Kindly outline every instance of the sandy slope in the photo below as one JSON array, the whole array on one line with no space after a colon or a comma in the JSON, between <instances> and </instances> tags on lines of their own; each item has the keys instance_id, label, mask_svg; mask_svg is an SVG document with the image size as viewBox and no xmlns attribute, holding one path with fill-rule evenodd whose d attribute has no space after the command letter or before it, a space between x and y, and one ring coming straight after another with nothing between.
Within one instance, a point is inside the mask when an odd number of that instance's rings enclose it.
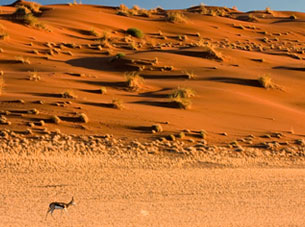
<instances>
[{"instance_id":1,"label":"sandy slope","mask_svg":"<svg viewBox=\"0 0 305 227\"><path fill-rule=\"evenodd\" d=\"M10 18L10 14L14 12L15 7L2 7L1 21L3 33L9 34L0 44L3 51L0 57L0 67L4 72L5 85L1 97L1 110L23 110L38 109L41 113L34 117L25 114L20 117L7 115L12 124L9 128L24 131L29 123L47 119L56 114L64 120L60 125L46 124L46 129L53 130L57 128L66 133L93 133L104 134L109 133L120 136L151 138L151 134L141 128L157 123L169 122L164 128L163 136L178 132L184 129L197 130L203 129L210 132L209 141L217 143L223 140L231 141L247 134L261 135L272 132L285 132L293 129L297 134L304 135L304 77L304 14L296 12L297 20L288 19L292 12L271 12L260 11L249 13L244 13L222 8L211 8L215 10L227 10L224 16L212 16L200 14L196 8L182 11L187 19L186 23L173 23L165 21L166 12L153 13L150 17L133 16L127 17L117 15L118 8L83 5L54 5L42 7L42 13L37 19L45 28L39 29L14 22ZM168 96L178 86L192 88L197 94L192 100L191 110L181 110L170 106ZM124 73L142 68L139 73L145 80L145 85L139 90L135 92L126 89ZM281 89L264 89L259 87L257 79L264 74L270 74L272 79ZM204 48L197 45L211 45L223 58L223 62L204 58ZM127 36L125 31L131 27L137 27L145 33L143 40ZM90 122L84 127L78 122L66 120L83 112L88 115ZM119 111L111 107L112 99L121 99L125 104L126 109ZM77 98L70 100L60 98L60 93L71 90ZM30 72L37 72L41 80L35 82L27 80L30 76ZM109 62L118 52L127 54L122 60ZM18 55L30 60L30 65L15 62ZM186 79L185 71L194 72L195 76L193 80ZM101 86L105 86L109 92L105 95L97 94ZM26 102L21 105L4 101L22 99ZM108 44L98 41L106 31ZM154 67L142 61L151 61L158 58L158 62ZM159 71L163 66L174 66L172 71ZM96 38L88 32L93 29L100 34ZM45 101L43 105L30 104L38 100ZM131 43L138 46L137 50L130 50ZM218 136L225 131L229 137ZM256 21L245 21L252 17ZM71 100L71 105L64 103ZM104 46L99 50L98 45Z\"/></svg>"}]
</instances>

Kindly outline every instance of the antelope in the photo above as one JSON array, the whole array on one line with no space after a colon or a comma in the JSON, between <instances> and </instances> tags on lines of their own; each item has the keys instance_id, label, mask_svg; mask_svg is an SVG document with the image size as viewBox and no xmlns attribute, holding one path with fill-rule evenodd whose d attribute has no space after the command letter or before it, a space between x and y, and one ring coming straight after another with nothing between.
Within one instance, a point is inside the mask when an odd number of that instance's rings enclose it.
<instances>
[{"instance_id":1,"label":"antelope","mask_svg":"<svg viewBox=\"0 0 305 227\"><path fill-rule=\"evenodd\" d=\"M71 206L72 205L76 205L75 201L74 203L74 198L72 197L71 201L69 203L57 202L53 202L49 204L49 208L46 215L45 219L47 219L48 214L51 213L51 215L54 219L53 214L54 210L58 209L67 212L67 208Z\"/></svg>"}]
</instances>

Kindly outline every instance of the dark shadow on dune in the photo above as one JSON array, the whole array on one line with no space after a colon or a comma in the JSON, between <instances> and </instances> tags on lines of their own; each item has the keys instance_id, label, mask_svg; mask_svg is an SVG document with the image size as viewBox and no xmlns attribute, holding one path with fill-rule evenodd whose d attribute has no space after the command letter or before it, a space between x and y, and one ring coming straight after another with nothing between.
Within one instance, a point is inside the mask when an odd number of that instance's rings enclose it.
<instances>
[{"instance_id":1,"label":"dark shadow on dune","mask_svg":"<svg viewBox=\"0 0 305 227\"><path fill-rule=\"evenodd\" d=\"M89 84L90 85L100 86L100 87L102 86L109 87L121 90L128 90L127 84L128 86L127 82L117 82L101 81L89 81L81 80L77 80L76 82Z\"/></svg>"},{"instance_id":2,"label":"dark shadow on dune","mask_svg":"<svg viewBox=\"0 0 305 227\"><path fill-rule=\"evenodd\" d=\"M102 103L88 102L80 102L80 104L89 105L98 107L113 108L114 108L114 105L111 103Z\"/></svg>"},{"instance_id":3,"label":"dark shadow on dune","mask_svg":"<svg viewBox=\"0 0 305 227\"><path fill-rule=\"evenodd\" d=\"M141 104L153 106L162 107L170 108L174 108L176 109L181 107L177 104L179 103L167 101L149 101L144 100L140 101L136 101L132 103Z\"/></svg>"},{"instance_id":4,"label":"dark shadow on dune","mask_svg":"<svg viewBox=\"0 0 305 227\"><path fill-rule=\"evenodd\" d=\"M147 92L141 93L138 95L142 97L157 98L167 98L170 96L167 94L160 94L160 92L162 92L167 91L172 89L168 88L164 88L162 89L161 89L157 91Z\"/></svg>"},{"instance_id":5,"label":"dark shadow on dune","mask_svg":"<svg viewBox=\"0 0 305 227\"><path fill-rule=\"evenodd\" d=\"M279 69L288 70L301 71L305 71L305 67L296 67L282 66L275 66L277 67L273 67L273 69Z\"/></svg>"},{"instance_id":6,"label":"dark shadow on dune","mask_svg":"<svg viewBox=\"0 0 305 227\"><path fill-rule=\"evenodd\" d=\"M16 60L1 59L0 62L0 64L11 64L22 63L20 61Z\"/></svg>"},{"instance_id":7,"label":"dark shadow on dune","mask_svg":"<svg viewBox=\"0 0 305 227\"><path fill-rule=\"evenodd\" d=\"M41 188L51 188L64 187L73 186L70 184L54 184L52 185L46 185L36 186L34 187Z\"/></svg>"},{"instance_id":8,"label":"dark shadow on dune","mask_svg":"<svg viewBox=\"0 0 305 227\"><path fill-rule=\"evenodd\" d=\"M47 93L28 93L35 96L45 97L58 98L62 98L62 95L61 94Z\"/></svg>"},{"instance_id":9,"label":"dark shadow on dune","mask_svg":"<svg viewBox=\"0 0 305 227\"><path fill-rule=\"evenodd\" d=\"M236 84L249 86L256 87L261 87L261 86L258 80L254 79L245 79L241 78L223 77L210 77L208 78L203 79L205 80L219 82L225 83Z\"/></svg>"},{"instance_id":10,"label":"dark shadow on dune","mask_svg":"<svg viewBox=\"0 0 305 227\"><path fill-rule=\"evenodd\" d=\"M304 23L305 21L305 20L297 19L296 20L288 18L284 18L286 19L282 19L277 21L272 22L271 24L283 23L292 22Z\"/></svg>"},{"instance_id":11,"label":"dark shadow on dune","mask_svg":"<svg viewBox=\"0 0 305 227\"><path fill-rule=\"evenodd\" d=\"M102 94L100 89L91 90L87 89L80 89L80 91L81 91L94 94Z\"/></svg>"},{"instance_id":12,"label":"dark shadow on dune","mask_svg":"<svg viewBox=\"0 0 305 227\"><path fill-rule=\"evenodd\" d=\"M141 131L143 133L149 133L151 134L153 129L152 127L146 126L129 126L126 128L132 129L130 130Z\"/></svg>"},{"instance_id":13,"label":"dark shadow on dune","mask_svg":"<svg viewBox=\"0 0 305 227\"><path fill-rule=\"evenodd\" d=\"M141 74L139 75L145 79L156 79L158 80L163 79L167 80L171 79L175 80L176 79L189 79L188 75L184 74L173 74L169 75L171 74L166 75L158 74Z\"/></svg>"},{"instance_id":14,"label":"dark shadow on dune","mask_svg":"<svg viewBox=\"0 0 305 227\"><path fill-rule=\"evenodd\" d=\"M130 65L126 62L122 61L116 61L112 62L113 58L114 57L87 57L83 58L73 59L66 61L66 63L72 66L80 67L97 70L108 71L117 72L134 71L138 69L136 66Z\"/></svg>"}]
</instances>

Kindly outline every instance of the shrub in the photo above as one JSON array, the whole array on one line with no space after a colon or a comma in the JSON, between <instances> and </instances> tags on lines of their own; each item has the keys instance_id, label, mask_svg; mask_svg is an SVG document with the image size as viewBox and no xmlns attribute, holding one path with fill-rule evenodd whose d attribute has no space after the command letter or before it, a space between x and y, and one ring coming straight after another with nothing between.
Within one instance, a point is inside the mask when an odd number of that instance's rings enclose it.
<instances>
[{"instance_id":1,"label":"shrub","mask_svg":"<svg viewBox=\"0 0 305 227\"><path fill-rule=\"evenodd\" d=\"M114 108L121 110L125 108L125 107L122 100L120 99L113 99L112 102L113 109Z\"/></svg>"},{"instance_id":2,"label":"shrub","mask_svg":"<svg viewBox=\"0 0 305 227\"><path fill-rule=\"evenodd\" d=\"M127 72L129 73L125 73L125 76L128 88L132 90L137 90L142 87L142 86L144 83L144 79L140 76L138 72Z\"/></svg>"},{"instance_id":3,"label":"shrub","mask_svg":"<svg viewBox=\"0 0 305 227\"><path fill-rule=\"evenodd\" d=\"M136 28L128 28L126 32L131 35L138 38L142 38L144 35L142 31Z\"/></svg>"},{"instance_id":4,"label":"shrub","mask_svg":"<svg viewBox=\"0 0 305 227\"><path fill-rule=\"evenodd\" d=\"M177 12L169 12L168 14L167 12L166 19L168 21L174 23L185 23L187 20L185 16L184 17L183 13Z\"/></svg>"},{"instance_id":5,"label":"shrub","mask_svg":"<svg viewBox=\"0 0 305 227\"><path fill-rule=\"evenodd\" d=\"M102 94L106 94L107 92L107 88L103 86L103 87L100 88L100 93Z\"/></svg>"},{"instance_id":6,"label":"shrub","mask_svg":"<svg viewBox=\"0 0 305 227\"><path fill-rule=\"evenodd\" d=\"M34 72L30 72L29 79L29 80L34 81L39 81L41 79L37 72L35 70Z\"/></svg>"},{"instance_id":7,"label":"shrub","mask_svg":"<svg viewBox=\"0 0 305 227\"><path fill-rule=\"evenodd\" d=\"M30 60L27 58L25 58L21 56L17 57L16 56L16 61L19 63L27 64L31 64Z\"/></svg>"},{"instance_id":8,"label":"shrub","mask_svg":"<svg viewBox=\"0 0 305 227\"><path fill-rule=\"evenodd\" d=\"M274 88L275 86L275 85L272 80L270 76L271 75L266 74L264 75L259 78L258 79L259 84L264 88L268 89L269 88Z\"/></svg>"},{"instance_id":9,"label":"shrub","mask_svg":"<svg viewBox=\"0 0 305 227\"><path fill-rule=\"evenodd\" d=\"M196 75L194 72L190 72L186 71L184 72L188 79L193 79L197 76Z\"/></svg>"},{"instance_id":10,"label":"shrub","mask_svg":"<svg viewBox=\"0 0 305 227\"><path fill-rule=\"evenodd\" d=\"M51 116L50 120L52 123L59 124L61 123L61 120L58 116L54 115L52 116Z\"/></svg>"},{"instance_id":11,"label":"shrub","mask_svg":"<svg viewBox=\"0 0 305 227\"><path fill-rule=\"evenodd\" d=\"M73 91L71 90L66 90L68 91L63 91L65 92L61 93L61 97L64 98L68 98L73 99L77 98L77 97Z\"/></svg>"},{"instance_id":12,"label":"shrub","mask_svg":"<svg viewBox=\"0 0 305 227\"><path fill-rule=\"evenodd\" d=\"M97 37L99 36L99 33L98 32L93 29L95 28L91 28L88 32L89 35Z\"/></svg>"},{"instance_id":13,"label":"shrub","mask_svg":"<svg viewBox=\"0 0 305 227\"><path fill-rule=\"evenodd\" d=\"M88 117L85 113L81 113L78 118L79 118L80 122L87 123L89 122L89 118Z\"/></svg>"},{"instance_id":14,"label":"shrub","mask_svg":"<svg viewBox=\"0 0 305 227\"><path fill-rule=\"evenodd\" d=\"M32 14L31 10L26 7L22 6L19 6L16 10L12 15L12 18L16 21L20 23L34 27L41 28L45 28L44 25L39 22L37 17L36 17Z\"/></svg>"},{"instance_id":15,"label":"shrub","mask_svg":"<svg viewBox=\"0 0 305 227\"><path fill-rule=\"evenodd\" d=\"M176 99L177 98L183 99L186 98L190 98L195 96L195 92L190 88L183 88L179 87L173 91L171 95L170 93L170 98Z\"/></svg>"},{"instance_id":16,"label":"shrub","mask_svg":"<svg viewBox=\"0 0 305 227\"><path fill-rule=\"evenodd\" d=\"M155 124L153 125L152 126L152 130L154 130L156 132L163 132L163 129L161 125L159 124Z\"/></svg>"},{"instance_id":17,"label":"shrub","mask_svg":"<svg viewBox=\"0 0 305 227\"><path fill-rule=\"evenodd\" d=\"M6 33L1 33L0 36L0 40L4 40L8 38L10 36Z\"/></svg>"},{"instance_id":18,"label":"shrub","mask_svg":"<svg viewBox=\"0 0 305 227\"><path fill-rule=\"evenodd\" d=\"M289 19L294 20L298 19L297 18L297 16L295 15L291 15L289 18Z\"/></svg>"}]
</instances>

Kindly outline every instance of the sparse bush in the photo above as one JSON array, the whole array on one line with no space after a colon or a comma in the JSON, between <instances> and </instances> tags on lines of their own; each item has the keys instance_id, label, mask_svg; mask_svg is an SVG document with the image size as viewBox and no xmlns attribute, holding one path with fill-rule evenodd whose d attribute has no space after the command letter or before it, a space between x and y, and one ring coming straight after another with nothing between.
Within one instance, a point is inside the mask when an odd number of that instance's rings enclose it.
<instances>
[{"instance_id":1,"label":"sparse bush","mask_svg":"<svg viewBox=\"0 0 305 227\"><path fill-rule=\"evenodd\" d=\"M89 118L88 117L85 113L81 113L78 118L79 118L80 122L84 123L88 123L89 122Z\"/></svg>"},{"instance_id":2,"label":"sparse bush","mask_svg":"<svg viewBox=\"0 0 305 227\"><path fill-rule=\"evenodd\" d=\"M65 92L61 93L61 97L64 98L74 99L77 98L77 97L73 91L71 90L66 90L68 91L63 91Z\"/></svg>"},{"instance_id":3,"label":"sparse bush","mask_svg":"<svg viewBox=\"0 0 305 227\"><path fill-rule=\"evenodd\" d=\"M168 14L167 12L166 19L168 21L174 23L184 23L188 20L187 19L183 14L184 13L176 12L169 12Z\"/></svg>"},{"instance_id":4,"label":"sparse bush","mask_svg":"<svg viewBox=\"0 0 305 227\"><path fill-rule=\"evenodd\" d=\"M123 101L120 99L113 99L112 102L113 109L114 108L121 110L125 108Z\"/></svg>"},{"instance_id":5,"label":"sparse bush","mask_svg":"<svg viewBox=\"0 0 305 227\"><path fill-rule=\"evenodd\" d=\"M294 20L298 19L297 18L297 16L295 15L291 15L289 18L289 19Z\"/></svg>"},{"instance_id":6,"label":"sparse bush","mask_svg":"<svg viewBox=\"0 0 305 227\"><path fill-rule=\"evenodd\" d=\"M183 88L179 87L173 91L170 95L170 98L174 98L174 99L178 98L182 99L186 98L190 98L195 96L195 92L190 88Z\"/></svg>"},{"instance_id":7,"label":"sparse bush","mask_svg":"<svg viewBox=\"0 0 305 227\"><path fill-rule=\"evenodd\" d=\"M185 137L185 133L184 132L180 132L177 136L177 138L183 139Z\"/></svg>"},{"instance_id":8,"label":"sparse bush","mask_svg":"<svg viewBox=\"0 0 305 227\"><path fill-rule=\"evenodd\" d=\"M184 73L187 77L189 79L195 79L196 75L194 72L190 72L186 71Z\"/></svg>"},{"instance_id":9,"label":"sparse bush","mask_svg":"<svg viewBox=\"0 0 305 227\"><path fill-rule=\"evenodd\" d=\"M205 130L200 130L199 134L202 139L206 139L207 134Z\"/></svg>"},{"instance_id":10,"label":"sparse bush","mask_svg":"<svg viewBox=\"0 0 305 227\"><path fill-rule=\"evenodd\" d=\"M17 58L16 56L16 60L18 63L27 64L31 64L30 60L27 58L21 57L23 56L18 56Z\"/></svg>"},{"instance_id":11,"label":"sparse bush","mask_svg":"<svg viewBox=\"0 0 305 227\"><path fill-rule=\"evenodd\" d=\"M161 125L159 124L156 124L152 125L152 130L156 132L163 132L163 129Z\"/></svg>"},{"instance_id":12,"label":"sparse bush","mask_svg":"<svg viewBox=\"0 0 305 227\"><path fill-rule=\"evenodd\" d=\"M39 22L37 17L35 17L30 9L24 6L19 6L16 10L12 15L13 20L18 21L16 22L20 23L34 27L39 28L45 28L45 26Z\"/></svg>"},{"instance_id":13,"label":"sparse bush","mask_svg":"<svg viewBox=\"0 0 305 227\"><path fill-rule=\"evenodd\" d=\"M100 93L102 94L106 94L107 92L107 88L103 86L103 87L100 88Z\"/></svg>"},{"instance_id":14,"label":"sparse bush","mask_svg":"<svg viewBox=\"0 0 305 227\"><path fill-rule=\"evenodd\" d=\"M4 40L8 38L10 36L6 33L2 32L0 35L0 40Z\"/></svg>"},{"instance_id":15,"label":"sparse bush","mask_svg":"<svg viewBox=\"0 0 305 227\"><path fill-rule=\"evenodd\" d=\"M54 115L52 116L51 116L50 120L52 123L59 124L61 123L61 120L58 116Z\"/></svg>"},{"instance_id":16,"label":"sparse bush","mask_svg":"<svg viewBox=\"0 0 305 227\"><path fill-rule=\"evenodd\" d=\"M136 28L128 28L126 32L132 36L136 37L137 38L142 38L144 35L142 31Z\"/></svg>"},{"instance_id":17,"label":"sparse bush","mask_svg":"<svg viewBox=\"0 0 305 227\"><path fill-rule=\"evenodd\" d=\"M272 80L270 76L271 75L266 74L258 78L258 81L260 85L264 88L268 89L271 88L275 88L275 85Z\"/></svg>"},{"instance_id":18,"label":"sparse bush","mask_svg":"<svg viewBox=\"0 0 305 227\"><path fill-rule=\"evenodd\" d=\"M140 76L138 72L127 72L129 73L125 73L125 76L128 88L135 91L141 88L144 83L144 79Z\"/></svg>"},{"instance_id":19,"label":"sparse bush","mask_svg":"<svg viewBox=\"0 0 305 227\"><path fill-rule=\"evenodd\" d=\"M97 37L99 36L99 33L95 30L93 29L95 28L91 28L88 32L89 35Z\"/></svg>"},{"instance_id":20,"label":"sparse bush","mask_svg":"<svg viewBox=\"0 0 305 227\"><path fill-rule=\"evenodd\" d=\"M37 72L35 70L34 72L30 72L29 79L29 80L34 81L39 81L41 79Z\"/></svg>"}]
</instances>

